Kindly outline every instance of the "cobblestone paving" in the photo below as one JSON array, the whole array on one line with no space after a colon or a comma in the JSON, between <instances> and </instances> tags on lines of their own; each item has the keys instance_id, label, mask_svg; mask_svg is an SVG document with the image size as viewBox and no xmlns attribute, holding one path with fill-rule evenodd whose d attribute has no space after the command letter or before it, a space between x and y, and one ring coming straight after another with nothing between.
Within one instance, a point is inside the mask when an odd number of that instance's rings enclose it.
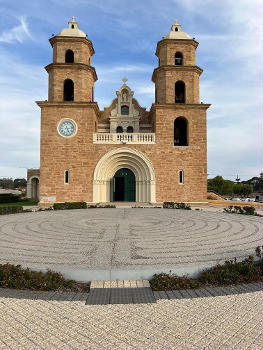
<instances>
[{"instance_id":1,"label":"cobblestone paving","mask_svg":"<svg viewBox=\"0 0 263 350\"><path fill-rule=\"evenodd\" d=\"M135 209L97 209L39 212L4 216L0 218L0 263L8 262L33 267L50 267L56 266L65 267L99 269L135 269L176 266L213 265L233 257L242 258L254 253L255 247L261 245L263 236L263 218L232 214L204 211L167 210L163 209Z\"/></svg>"},{"instance_id":2,"label":"cobblestone paving","mask_svg":"<svg viewBox=\"0 0 263 350\"><path fill-rule=\"evenodd\" d=\"M263 328L263 305L262 300L263 292L257 292L233 295L190 299L158 300L156 304L104 305L84 305L85 301L72 301L36 300L26 299L29 292L23 292L25 299L17 299L0 297L0 350L7 350L60 350L100 350L104 349L113 350L140 350L144 349L157 350L262 350Z\"/></svg>"}]
</instances>

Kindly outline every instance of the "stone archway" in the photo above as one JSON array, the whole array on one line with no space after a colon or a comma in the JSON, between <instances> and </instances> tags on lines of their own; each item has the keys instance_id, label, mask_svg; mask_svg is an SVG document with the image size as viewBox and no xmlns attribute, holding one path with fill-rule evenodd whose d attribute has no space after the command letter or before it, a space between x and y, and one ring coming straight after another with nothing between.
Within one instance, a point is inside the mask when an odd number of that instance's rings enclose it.
<instances>
[{"instance_id":1,"label":"stone archway","mask_svg":"<svg viewBox=\"0 0 263 350\"><path fill-rule=\"evenodd\" d=\"M39 180L40 180L38 176L33 176L29 179L27 187L27 197L31 199L32 200L39 200Z\"/></svg>"},{"instance_id":2,"label":"stone archway","mask_svg":"<svg viewBox=\"0 0 263 350\"><path fill-rule=\"evenodd\" d=\"M135 174L136 190L136 202L156 202L156 189L155 174L153 166L149 159L141 152L133 149L125 148L119 148L106 153L99 161L94 171L93 188L93 202L97 203L100 202L109 202L112 200L111 195L111 186L112 180L115 174L119 169L124 168L130 169Z\"/></svg>"}]
</instances>

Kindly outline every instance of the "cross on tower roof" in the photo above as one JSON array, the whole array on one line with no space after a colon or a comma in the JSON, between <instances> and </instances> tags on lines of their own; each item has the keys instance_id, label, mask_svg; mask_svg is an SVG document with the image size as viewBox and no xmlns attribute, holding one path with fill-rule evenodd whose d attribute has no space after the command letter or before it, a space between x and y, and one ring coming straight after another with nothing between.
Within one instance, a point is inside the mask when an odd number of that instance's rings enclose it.
<instances>
[{"instance_id":1,"label":"cross on tower roof","mask_svg":"<svg viewBox=\"0 0 263 350\"><path fill-rule=\"evenodd\" d=\"M175 18L175 24L178 25L178 20L179 19Z\"/></svg>"},{"instance_id":2,"label":"cross on tower roof","mask_svg":"<svg viewBox=\"0 0 263 350\"><path fill-rule=\"evenodd\" d=\"M76 17L73 16L72 19L73 22L75 22Z\"/></svg>"},{"instance_id":3,"label":"cross on tower roof","mask_svg":"<svg viewBox=\"0 0 263 350\"><path fill-rule=\"evenodd\" d=\"M128 80L126 77L125 77L123 79L122 77L122 81L124 82L125 85Z\"/></svg>"}]
</instances>

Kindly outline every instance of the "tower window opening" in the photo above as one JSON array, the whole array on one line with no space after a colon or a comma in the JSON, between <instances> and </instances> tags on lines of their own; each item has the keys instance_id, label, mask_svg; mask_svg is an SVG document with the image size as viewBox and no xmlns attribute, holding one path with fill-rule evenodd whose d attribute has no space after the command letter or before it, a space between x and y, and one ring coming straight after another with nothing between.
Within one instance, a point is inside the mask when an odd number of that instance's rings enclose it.
<instances>
[{"instance_id":1,"label":"tower window opening","mask_svg":"<svg viewBox=\"0 0 263 350\"><path fill-rule=\"evenodd\" d=\"M72 23L71 28L74 29L74 25Z\"/></svg>"},{"instance_id":2,"label":"tower window opening","mask_svg":"<svg viewBox=\"0 0 263 350\"><path fill-rule=\"evenodd\" d=\"M65 184L68 184L69 182L69 172L67 169L65 172Z\"/></svg>"},{"instance_id":3,"label":"tower window opening","mask_svg":"<svg viewBox=\"0 0 263 350\"><path fill-rule=\"evenodd\" d=\"M132 126L128 126L127 129L127 133L133 133L133 127Z\"/></svg>"},{"instance_id":4,"label":"tower window opening","mask_svg":"<svg viewBox=\"0 0 263 350\"><path fill-rule=\"evenodd\" d=\"M68 49L65 54L65 63L74 63L74 52L72 50Z\"/></svg>"},{"instance_id":5,"label":"tower window opening","mask_svg":"<svg viewBox=\"0 0 263 350\"><path fill-rule=\"evenodd\" d=\"M181 52L176 52L175 57L175 65L183 65L183 56Z\"/></svg>"},{"instance_id":6,"label":"tower window opening","mask_svg":"<svg viewBox=\"0 0 263 350\"><path fill-rule=\"evenodd\" d=\"M116 129L116 133L123 133L123 128L120 126L119 125Z\"/></svg>"},{"instance_id":7,"label":"tower window opening","mask_svg":"<svg viewBox=\"0 0 263 350\"><path fill-rule=\"evenodd\" d=\"M74 84L72 80L70 79L66 79L64 82L64 101L74 101Z\"/></svg>"},{"instance_id":8,"label":"tower window opening","mask_svg":"<svg viewBox=\"0 0 263 350\"><path fill-rule=\"evenodd\" d=\"M175 84L175 103L185 103L185 86L184 82L180 81L177 81Z\"/></svg>"},{"instance_id":9,"label":"tower window opening","mask_svg":"<svg viewBox=\"0 0 263 350\"><path fill-rule=\"evenodd\" d=\"M184 172L185 171L181 170L179 172L179 184L184 184Z\"/></svg>"},{"instance_id":10,"label":"tower window opening","mask_svg":"<svg viewBox=\"0 0 263 350\"><path fill-rule=\"evenodd\" d=\"M121 114L124 115L129 115L129 107L125 105L123 106L121 106Z\"/></svg>"},{"instance_id":11,"label":"tower window opening","mask_svg":"<svg viewBox=\"0 0 263 350\"><path fill-rule=\"evenodd\" d=\"M175 31L178 31L178 28L176 26Z\"/></svg>"},{"instance_id":12,"label":"tower window opening","mask_svg":"<svg viewBox=\"0 0 263 350\"><path fill-rule=\"evenodd\" d=\"M182 117L179 117L174 120L174 146L188 146L188 140L187 136L188 130L188 123L186 119Z\"/></svg>"}]
</instances>

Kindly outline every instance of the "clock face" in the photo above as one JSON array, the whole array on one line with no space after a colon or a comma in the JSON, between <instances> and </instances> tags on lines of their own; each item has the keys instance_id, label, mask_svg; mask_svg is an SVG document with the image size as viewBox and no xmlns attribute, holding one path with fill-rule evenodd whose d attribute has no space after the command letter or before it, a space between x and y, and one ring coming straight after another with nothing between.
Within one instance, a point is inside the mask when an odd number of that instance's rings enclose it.
<instances>
[{"instance_id":1,"label":"clock face","mask_svg":"<svg viewBox=\"0 0 263 350\"><path fill-rule=\"evenodd\" d=\"M76 126L74 122L71 120L65 120L61 122L60 123L58 127L58 131L60 134L61 135L65 137L69 137L75 134L76 130Z\"/></svg>"}]
</instances>

